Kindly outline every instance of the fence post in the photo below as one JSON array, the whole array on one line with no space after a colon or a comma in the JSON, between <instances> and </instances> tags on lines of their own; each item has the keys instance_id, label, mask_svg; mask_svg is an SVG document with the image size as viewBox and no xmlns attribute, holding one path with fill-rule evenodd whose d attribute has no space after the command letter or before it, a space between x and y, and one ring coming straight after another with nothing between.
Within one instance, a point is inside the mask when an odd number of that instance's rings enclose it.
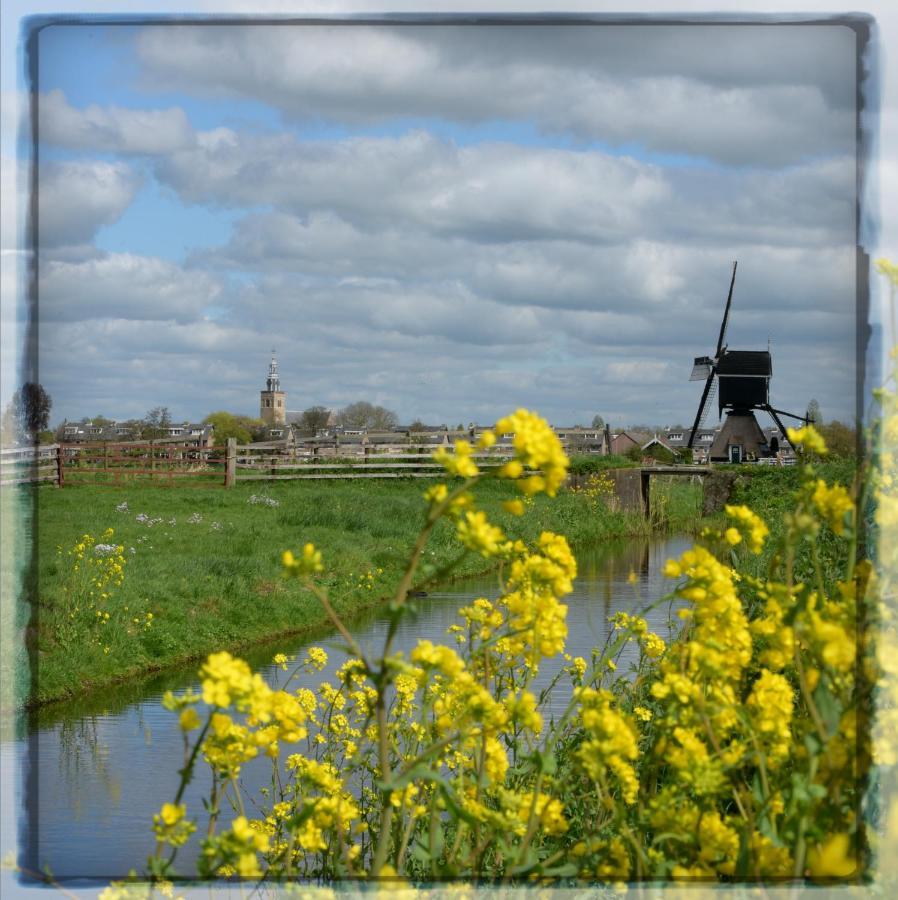
<instances>
[{"instance_id":1,"label":"fence post","mask_svg":"<svg viewBox=\"0 0 898 900\"><path fill-rule=\"evenodd\" d=\"M57 487L61 488L64 483L64 455L63 444L61 443L57 445L56 457L57 471Z\"/></svg>"},{"instance_id":2,"label":"fence post","mask_svg":"<svg viewBox=\"0 0 898 900\"><path fill-rule=\"evenodd\" d=\"M224 484L225 488L232 488L236 479L236 450L237 442L235 437L231 437L227 439L225 467L225 480Z\"/></svg>"}]
</instances>

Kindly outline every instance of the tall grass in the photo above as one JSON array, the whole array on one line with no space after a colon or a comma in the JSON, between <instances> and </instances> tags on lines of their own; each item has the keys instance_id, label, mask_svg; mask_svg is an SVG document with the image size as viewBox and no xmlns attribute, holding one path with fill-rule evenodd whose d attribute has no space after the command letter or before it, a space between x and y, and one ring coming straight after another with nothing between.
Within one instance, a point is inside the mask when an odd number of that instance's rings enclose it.
<instances>
[{"instance_id":1,"label":"tall grass","mask_svg":"<svg viewBox=\"0 0 898 900\"><path fill-rule=\"evenodd\" d=\"M279 577L279 553L300 539L312 541L337 563L328 586L340 616L349 619L382 600L406 560L421 524L421 480L278 482L267 485L240 485L227 491L217 488L101 487L38 488L37 603L34 638L37 666L32 702L70 696L86 689L199 658L215 649L244 647L279 634L313 632L324 622L320 606L295 583ZM652 520L587 503L573 492L563 492L552 504L543 497L534 498L525 520L517 520L501 509L502 492L496 485L485 484L480 502L492 522L509 529L513 522L527 540L546 530L565 531L575 546L628 535L646 535L654 528L672 531L694 528L694 505L685 486L671 488L670 499ZM109 527L115 531L111 540L124 547L126 562L123 582L108 601L121 614L102 625L101 642L92 634L69 650L60 641L72 560L66 554L84 533L98 538ZM426 577L459 555L451 527L441 521L436 528L422 570ZM458 577L483 571L490 563L469 553L454 572ZM151 627L145 627L146 613L152 613ZM272 502L250 502L253 496ZM131 621L139 613L140 628Z\"/></svg>"}]
</instances>

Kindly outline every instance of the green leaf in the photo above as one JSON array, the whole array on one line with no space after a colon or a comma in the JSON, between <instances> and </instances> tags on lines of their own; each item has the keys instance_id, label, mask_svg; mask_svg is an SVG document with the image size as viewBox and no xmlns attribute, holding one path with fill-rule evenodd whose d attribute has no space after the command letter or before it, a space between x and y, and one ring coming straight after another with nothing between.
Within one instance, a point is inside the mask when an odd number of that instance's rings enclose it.
<instances>
[{"instance_id":1,"label":"green leaf","mask_svg":"<svg viewBox=\"0 0 898 900\"><path fill-rule=\"evenodd\" d=\"M453 816L464 821L473 827L479 825L479 820L473 815L459 805L447 783L439 782L440 791L449 809Z\"/></svg>"},{"instance_id":2,"label":"green leaf","mask_svg":"<svg viewBox=\"0 0 898 900\"><path fill-rule=\"evenodd\" d=\"M381 780L376 781L376 785L380 791L388 790L393 791L398 790L413 782L428 781L449 787L449 783L446 778L437 771L431 768L425 763L421 762L415 765L408 771L398 777L392 778L388 783Z\"/></svg>"}]
</instances>

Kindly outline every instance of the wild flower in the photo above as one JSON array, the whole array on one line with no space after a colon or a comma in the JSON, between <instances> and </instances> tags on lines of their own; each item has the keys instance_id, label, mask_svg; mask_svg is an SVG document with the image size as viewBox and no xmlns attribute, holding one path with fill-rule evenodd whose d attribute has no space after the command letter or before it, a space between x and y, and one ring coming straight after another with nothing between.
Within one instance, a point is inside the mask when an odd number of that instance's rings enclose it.
<instances>
[{"instance_id":1,"label":"wild flower","mask_svg":"<svg viewBox=\"0 0 898 900\"><path fill-rule=\"evenodd\" d=\"M251 494L247 501L250 505L262 505L274 508L279 506L280 502L276 499L265 495L261 495Z\"/></svg>"},{"instance_id":2,"label":"wild flower","mask_svg":"<svg viewBox=\"0 0 898 900\"><path fill-rule=\"evenodd\" d=\"M393 599L383 647L375 656L360 648L329 600L324 554L311 543L282 555L283 570L319 599L351 655L318 689L272 689L244 662L226 653L211 654L201 669L202 696L166 697L164 704L178 714L188 759L202 760L213 772L199 866L201 875L320 879L399 876L420 881L456 876L528 881L577 876L587 881L812 877L845 878L858 868L861 823L855 816L864 757L858 754L857 618L871 581L865 562L852 560L840 581L819 565L805 584L796 578L795 553L825 524L840 548L854 540L854 494L821 482L808 458L800 461L801 485L780 529L773 529L746 505L729 506L727 528L708 531L694 546L664 568L682 605L680 630L668 641L653 633L644 614L617 613L607 646L587 659L565 655L568 595L576 575L576 560L563 536L546 531L530 544L507 535L477 508L476 484L486 478L510 479L527 496L558 491L567 465L546 424L521 409L496 423L496 433L514 433L515 459L493 473L479 470L467 441L437 458L462 483L435 485L425 493L425 524ZM450 629L455 648L421 638L408 653L394 652L393 641L434 526L443 518L461 548L501 561L501 590L464 606ZM148 868L160 878L168 874L180 839L200 822L189 819L179 800L194 768L185 766L174 803L162 808L154 824L160 845ZM573 688L566 710L550 715L533 681L545 659L563 658L560 674ZM237 779L247 761L265 756L272 762L270 787L246 804ZM640 656L632 679L615 672L615 657L629 641ZM329 659L322 648L312 647L296 669L323 671ZM746 554L768 553L763 578L742 562ZM375 581L370 569L340 581L356 590ZM222 800L233 804L237 818L224 828L216 812Z\"/></svg>"}]
</instances>

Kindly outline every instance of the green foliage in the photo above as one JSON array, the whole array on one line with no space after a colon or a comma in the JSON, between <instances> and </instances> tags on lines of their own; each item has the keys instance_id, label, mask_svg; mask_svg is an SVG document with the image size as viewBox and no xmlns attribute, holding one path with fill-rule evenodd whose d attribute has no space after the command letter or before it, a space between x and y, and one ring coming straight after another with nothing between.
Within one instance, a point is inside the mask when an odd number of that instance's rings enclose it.
<instances>
[{"instance_id":1,"label":"green foliage","mask_svg":"<svg viewBox=\"0 0 898 900\"><path fill-rule=\"evenodd\" d=\"M52 407L52 398L39 383L25 382L13 395L4 412L1 425L4 441L17 442L36 440L39 433L48 429L50 411Z\"/></svg>"},{"instance_id":2,"label":"green foliage","mask_svg":"<svg viewBox=\"0 0 898 900\"><path fill-rule=\"evenodd\" d=\"M569 470L572 475L578 475L602 471L607 469L632 467L636 464L633 460L621 455L582 454L571 456Z\"/></svg>"},{"instance_id":3,"label":"green foliage","mask_svg":"<svg viewBox=\"0 0 898 900\"><path fill-rule=\"evenodd\" d=\"M647 618L619 611L606 645L562 667L554 683L570 682L571 698L562 712L547 716L547 691L535 694L533 679L542 661L563 654L568 630L562 597L572 591L577 565L563 536L547 531L528 541L486 516L479 489L509 477L524 497L504 501L523 527L536 514L535 497L551 482L519 478L524 465L548 469L518 449L518 467L482 474L464 453L441 457L447 472L464 476L428 489L425 518L396 586L381 649L360 648L331 602L324 557L311 541L281 557L284 569L318 600L345 641L350 659L315 691L268 685L229 653L212 654L200 670L203 695L166 696L163 706L180 716L186 762L173 803L164 803L152 822L158 845L147 866L154 875L168 876L179 849L195 831L203 832L200 877L304 878L330 882L341 878L390 877L422 882L449 877L525 882L572 878L588 883L654 880L856 879L862 871L864 837L856 811L869 756L864 725L869 698L856 684L859 622L867 610L870 566L857 560L856 508L844 486L829 485L805 459L776 533L747 505L729 505L721 528L707 528L693 547L664 566L684 624L670 643L649 631ZM444 646L421 639L407 654L393 652L393 637L410 608L408 591L424 576L420 563L440 525L448 526L456 545L501 562L506 569L495 599L484 597L461 609ZM264 750L272 762L271 788L244 798L237 779L241 765ZM200 758L212 770L211 791L201 810L180 802ZM560 459L560 446L545 424L528 418L526 443L547 460ZM321 648L310 648L303 660L274 659L285 670L320 672L328 660ZM808 579L797 580L794 562L805 544L813 549ZM600 502L612 479L594 472L587 504ZM757 579L744 563L770 547L767 574ZM826 569L824 535L844 549L839 567ZM632 673L614 675L627 644L637 653ZM223 800L239 814L228 827L217 822Z\"/></svg>"},{"instance_id":4,"label":"green foliage","mask_svg":"<svg viewBox=\"0 0 898 900\"><path fill-rule=\"evenodd\" d=\"M229 438L235 438L238 444L247 444L252 442L257 432L261 429L263 424L261 420L233 414L225 411L219 411L208 414L203 422L214 426L214 439L217 447L223 447Z\"/></svg>"},{"instance_id":5,"label":"green foliage","mask_svg":"<svg viewBox=\"0 0 898 900\"><path fill-rule=\"evenodd\" d=\"M830 456L848 459L856 457L858 442L857 430L837 420L834 420L827 424L818 424L817 429L823 437L829 449Z\"/></svg>"}]
</instances>

